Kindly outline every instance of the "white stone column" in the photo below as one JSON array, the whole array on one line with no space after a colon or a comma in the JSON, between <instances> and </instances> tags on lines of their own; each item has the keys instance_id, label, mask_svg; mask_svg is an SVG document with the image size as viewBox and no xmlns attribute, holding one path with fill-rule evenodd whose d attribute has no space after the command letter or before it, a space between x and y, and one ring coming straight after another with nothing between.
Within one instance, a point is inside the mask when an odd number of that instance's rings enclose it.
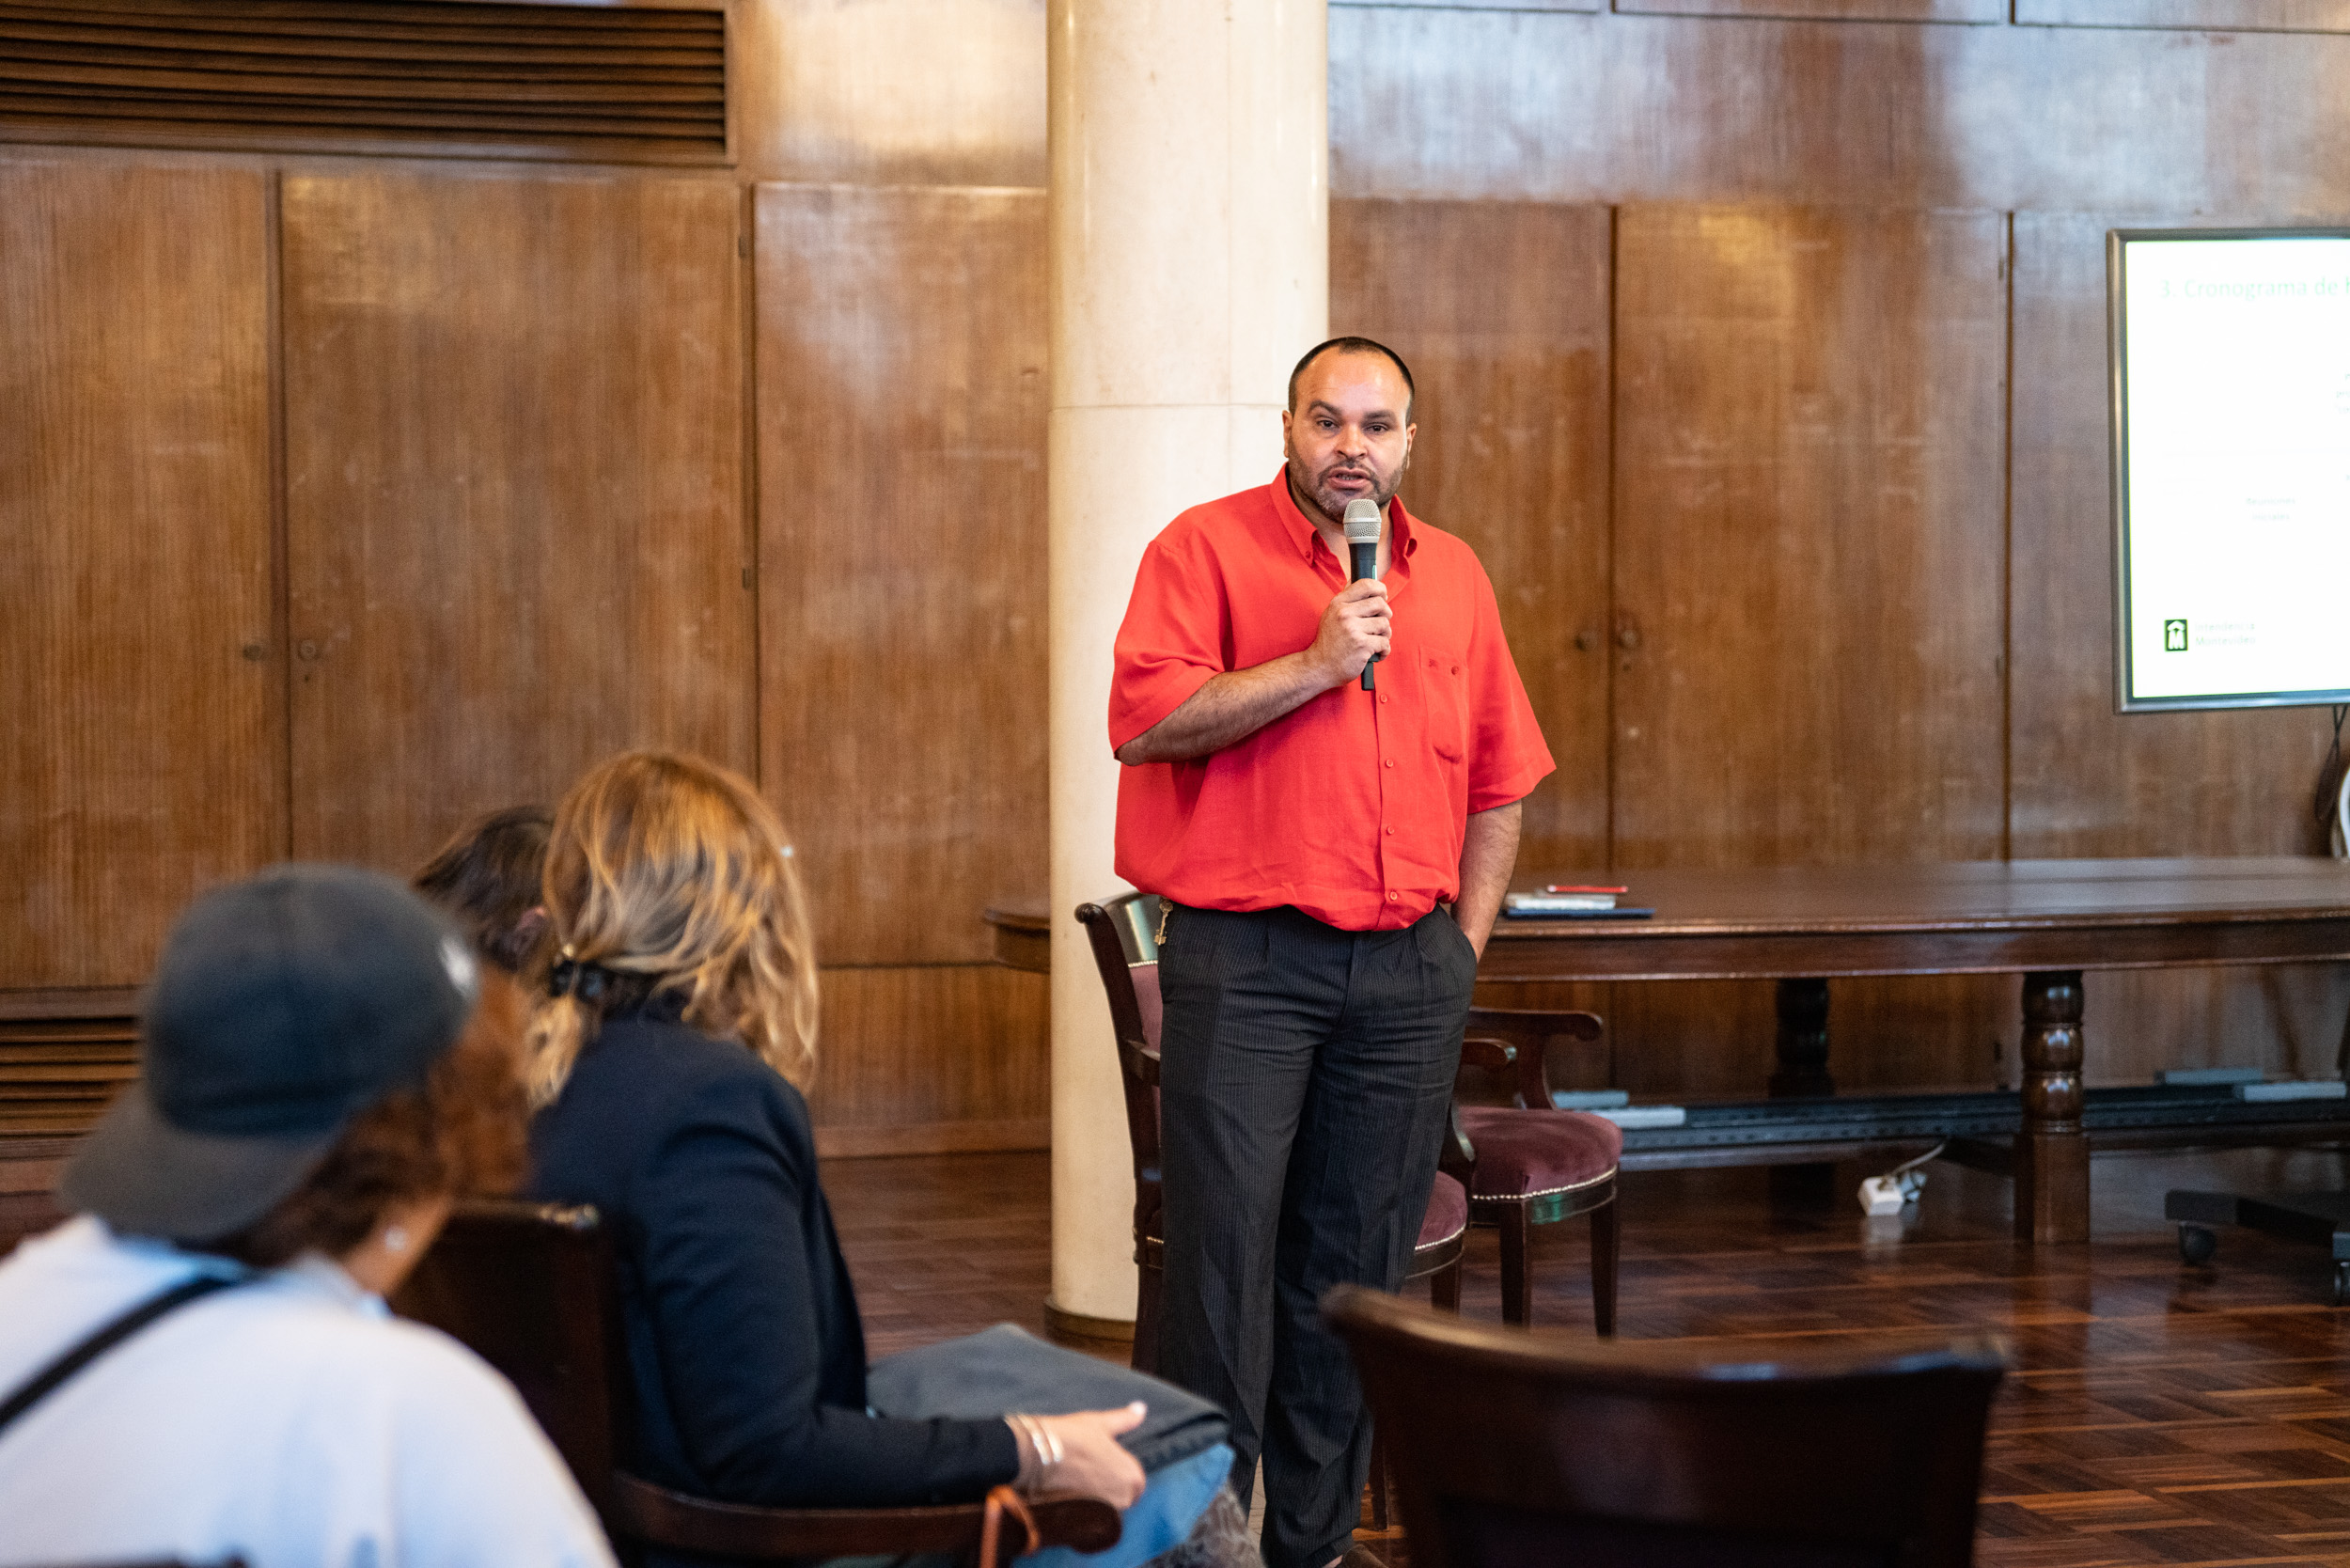
<instances>
[{"instance_id":1,"label":"white stone column","mask_svg":"<svg viewBox=\"0 0 2350 1568\"><path fill-rule=\"evenodd\" d=\"M1106 714L1112 645L1144 546L1182 509L1273 478L1280 460L1278 412L1295 356L1327 335L1326 8L1322 0L1051 0L1048 15L1052 373L1049 456L1054 1307L1076 1318L1132 1319L1131 1163L1106 1002L1073 907L1126 889L1111 871L1118 767L1108 750Z\"/></svg>"}]
</instances>

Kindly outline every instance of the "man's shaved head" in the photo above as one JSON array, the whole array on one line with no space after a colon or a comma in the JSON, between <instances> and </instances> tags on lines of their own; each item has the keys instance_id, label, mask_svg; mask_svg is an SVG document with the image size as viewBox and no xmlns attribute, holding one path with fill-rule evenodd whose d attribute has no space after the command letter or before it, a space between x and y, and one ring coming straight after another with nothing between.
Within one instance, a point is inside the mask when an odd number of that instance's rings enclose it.
<instances>
[{"instance_id":1,"label":"man's shaved head","mask_svg":"<svg viewBox=\"0 0 2350 1568\"><path fill-rule=\"evenodd\" d=\"M1416 400L1416 386L1409 368L1394 350L1369 337L1349 335L1329 339L1308 351L1292 369L1287 387L1287 407L1293 415L1296 411L1299 384L1304 374L1320 356L1333 353L1372 354L1384 357L1392 363L1403 381L1407 394L1403 417L1407 425L1411 420L1413 403Z\"/></svg>"}]
</instances>

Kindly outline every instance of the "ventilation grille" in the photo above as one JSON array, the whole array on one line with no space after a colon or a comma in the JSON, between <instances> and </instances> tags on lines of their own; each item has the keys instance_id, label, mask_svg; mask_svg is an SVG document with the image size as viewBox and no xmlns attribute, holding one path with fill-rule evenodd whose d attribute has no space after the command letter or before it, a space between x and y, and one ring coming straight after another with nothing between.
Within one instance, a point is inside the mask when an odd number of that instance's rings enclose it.
<instances>
[{"instance_id":1,"label":"ventilation grille","mask_svg":"<svg viewBox=\"0 0 2350 1568\"><path fill-rule=\"evenodd\" d=\"M0 1137L59 1137L81 1133L92 1126L116 1094L137 1075L137 1020L126 1017L0 1021Z\"/></svg>"},{"instance_id":2,"label":"ventilation grille","mask_svg":"<svg viewBox=\"0 0 2350 1568\"><path fill-rule=\"evenodd\" d=\"M14 136L167 145L680 163L726 161L725 29L722 10L417 1L397 4L337 0L101 0L75 6L0 3L0 129Z\"/></svg>"}]
</instances>

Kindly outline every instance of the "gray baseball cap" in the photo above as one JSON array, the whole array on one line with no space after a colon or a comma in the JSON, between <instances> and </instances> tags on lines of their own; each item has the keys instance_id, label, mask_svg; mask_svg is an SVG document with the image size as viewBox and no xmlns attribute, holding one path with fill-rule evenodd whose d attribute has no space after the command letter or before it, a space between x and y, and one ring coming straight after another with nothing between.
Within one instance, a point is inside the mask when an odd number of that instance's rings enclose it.
<instances>
[{"instance_id":1,"label":"gray baseball cap","mask_svg":"<svg viewBox=\"0 0 2350 1568\"><path fill-rule=\"evenodd\" d=\"M478 996L478 972L468 945L446 918L396 880L376 871L327 865L285 865L199 897L176 922L143 1001L144 1075L119 1097L68 1166L59 1191L72 1208L96 1215L118 1232L196 1243L227 1236L252 1224L298 1188L354 1117L393 1090L418 1087L462 1030Z\"/></svg>"}]
</instances>

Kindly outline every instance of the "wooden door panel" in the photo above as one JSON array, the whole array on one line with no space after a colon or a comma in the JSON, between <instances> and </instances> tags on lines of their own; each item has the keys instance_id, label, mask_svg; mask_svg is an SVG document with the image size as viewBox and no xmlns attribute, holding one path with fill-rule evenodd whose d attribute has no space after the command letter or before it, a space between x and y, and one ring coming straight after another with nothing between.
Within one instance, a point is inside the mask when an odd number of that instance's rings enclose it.
<instances>
[{"instance_id":1,"label":"wooden door panel","mask_svg":"<svg viewBox=\"0 0 2350 1568\"><path fill-rule=\"evenodd\" d=\"M1618 12L1699 16L1803 19L1851 22L1930 22L1995 24L2005 21L2008 0L1614 0Z\"/></svg>"},{"instance_id":2,"label":"wooden door panel","mask_svg":"<svg viewBox=\"0 0 2350 1568\"><path fill-rule=\"evenodd\" d=\"M288 490L292 626L294 841L299 854L408 868L474 812L525 800L552 801L586 765L628 745L662 744L749 770L754 764L752 619L742 466L744 433L738 193L728 181L630 177L468 177L371 173L289 176L283 195Z\"/></svg>"},{"instance_id":3,"label":"wooden door panel","mask_svg":"<svg viewBox=\"0 0 2350 1568\"><path fill-rule=\"evenodd\" d=\"M129 986L145 977L170 918L195 890L251 870L283 853L282 663L273 621L266 182L251 169L0 161L0 634L8 662L0 682L0 855L11 889L0 907L0 989Z\"/></svg>"},{"instance_id":4,"label":"wooden door panel","mask_svg":"<svg viewBox=\"0 0 2350 1568\"><path fill-rule=\"evenodd\" d=\"M1857 863L1997 857L2001 825L2003 226L1998 214L1631 206L1618 219L1615 832L1619 866Z\"/></svg>"},{"instance_id":5,"label":"wooden door panel","mask_svg":"<svg viewBox=\"0 0 2350 1568\"><path fill-rule=\"evenodd\" d=\"M1414 512L1469 541L1494 582L1511 648L1558 767L1527 802L1521 867L1604 864L1607 839L1608 422L1610 212L1602 205L1342 199L1331 203L1331 329L1389 343L1413 368L1418 392L1413 465L1402 492Z\"/></svg>"},{"instance_id":6,"label":"wooden door panel","mask_svg":"<svg viewBox=\"0 0 2350 1568\"><path fill-rule=\"evenodd\" d=\"M2003 226L1998 214L1637 206L1618 215L1614 862L1637 897L1641 866L1857 863L1998 857L2003 807L2001 678ZM1993 1036L2014 1028L2013 982L1958 977L1933 981L1841 981L1832 995L1830 1072L1845 1087L1990 1082ZM1771 986L1613 987L1622 1081L1650 1091L1760 1093L1776 1027Z\"/></svg>"},{"instance_id":7,"label":"wooden door panel","mask_svg":"<svg viewBox=\"0 0 2350 1568\"><path fill-rule=\"evenodd\" d=\"M987 963L993 951L983 907L1044 894L1047 859L1044 454L1047 404L1044 195L1035 191L763 185L757 188L763 784L798 838L818 902L819 951L827 964Z\"/></svg>"},{"instance_id":8,"label":"wooden door panel","mask_svg":"<svg viewBox=\"0 0 2350 1568\"><path fill-rule=\"evenodd\" d=\"M2045 24L2090 26L2350 32L2350 0L2015 0L2015 21L2021 24Z\"/></svg>"},{"instance_id":9,"label":"wooden door panel","mask_svg":"<svg viewBox=\"0 0 2350 1568\"><path fill-rule=\"evenodd\" d=\"M1049 985L1043 977L996 964L936 964L834 969L823 972L823 1041L809 1101L820 1153L834 1156L1048 1147L1050 1120Z\"/></svg>"}]
</instances>

